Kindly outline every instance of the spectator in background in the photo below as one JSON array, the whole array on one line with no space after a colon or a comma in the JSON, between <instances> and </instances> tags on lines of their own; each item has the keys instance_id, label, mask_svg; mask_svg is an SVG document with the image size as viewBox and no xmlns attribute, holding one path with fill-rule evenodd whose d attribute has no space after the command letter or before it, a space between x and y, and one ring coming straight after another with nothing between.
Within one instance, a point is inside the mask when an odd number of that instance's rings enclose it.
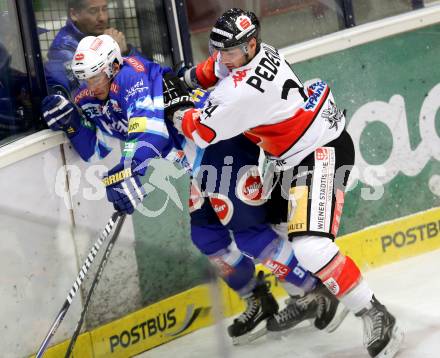
<instances>
[{"instance_id":1,"label":"spectator in background","mask_svg":"<svg viewBox=\"0 0 440 358\"><path fill-rule=\"evenodd\" d=\"M67 0L68 14L68 18L64 27L62 27L54 39L48 51L48 60L45 67L46 78L50 93L61 93L69 95L79 87L79 83L73 75L70 67L73 56L80 40L87 36L92 35L97 36L103 34L109 35L117 42L121 49L123 56L135 51L131 46L127 45L125 35L121 32L114 28L109 28L108 4L108 0Z\"/></svg>"},{"instance_id":2,"label":"spectator in background","mask_svg":"<svg viewBox=\"0 0 440 358\"><path fill-rule=\"evenodd\" d=\"M0 141L6 138L26 131L32 128L36 124L31 120L33 119L31 98L26 70L21 42L17 40L17 24L12 20L13 16L9 11L0 11ZM38 34L44 33L45 29L37 28Z\"/></svg>"},{"instance_id":3,"label":"spectator in background","mask_svg":"<svg viewBox=\"0 0 440 358\"><path fill-rule=\"evenodd\" d=\"M25 106L19 106L18 98L22 88L20 85L26 78L25 74L20 73L10 67L11 60L11 56L5 46L0 41L0 141L12 134L18 133L23 128L19 127L25 124L23 116Z\"/></svg>"}]
</instances>

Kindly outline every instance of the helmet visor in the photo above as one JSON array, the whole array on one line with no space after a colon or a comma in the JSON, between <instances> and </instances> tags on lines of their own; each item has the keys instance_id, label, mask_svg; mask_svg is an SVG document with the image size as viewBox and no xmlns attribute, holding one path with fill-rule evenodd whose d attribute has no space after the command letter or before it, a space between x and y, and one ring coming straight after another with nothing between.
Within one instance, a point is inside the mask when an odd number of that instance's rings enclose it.
<instances>
[{"instance_id":1,"label":"helmet visor","mask_svg":"<svg viewBox=\"0 0 440 358\"><path fill-rule=\"evenodd\" d=\"M239 61L248 53L248 43L246 42L233 47L223 48L215 46L219 44L211 40L210 39L209 46L210 56L217 56L217 61L224 63L235 63Z\"/></svg>"}]
</instances>

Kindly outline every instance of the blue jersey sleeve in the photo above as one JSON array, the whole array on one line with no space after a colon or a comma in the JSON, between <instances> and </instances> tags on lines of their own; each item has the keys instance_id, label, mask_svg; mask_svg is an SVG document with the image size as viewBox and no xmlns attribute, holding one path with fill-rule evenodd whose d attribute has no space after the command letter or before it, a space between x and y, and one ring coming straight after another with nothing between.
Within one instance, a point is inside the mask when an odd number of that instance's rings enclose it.
<instances>
[{"instance_id":1,"label":"blue jersey sleeve","mask_svg":"<svg viewBox=\"0 0 440 358\"><path fill-rule=\"evenodd\" d=\"M123 163L128 160L132 160L132 167L137 173L144 175L150 160L157 157L164 157L169 149L170 143L169 134L164 119L164 108L162 92L162 75L166 70L159 65L149 61L136 57L129 57L124 60L124 66L130 67L119 76L117 85L124 89L119 92L118 101L128 121L128 127L127 136L121 161Z\"/></svg>"},{"instance_id":2,"label":"blue jersey sleeve","mask_svg":"<svg viewBox=\"0 0 440 358\"><path fill-rule=\"evenodd\" d=\"M86 88L82 88L74 98L75 103L82 112L81 125L77 132L70 140L75 149L84 161L90 161L103 158L110 153L111 149L105 142L104 134L112 135L109 133L105 133L96 125L103 120L103 114L101 108L101 102L91 95L90 91Z\"/></svg>"}]
</instances>

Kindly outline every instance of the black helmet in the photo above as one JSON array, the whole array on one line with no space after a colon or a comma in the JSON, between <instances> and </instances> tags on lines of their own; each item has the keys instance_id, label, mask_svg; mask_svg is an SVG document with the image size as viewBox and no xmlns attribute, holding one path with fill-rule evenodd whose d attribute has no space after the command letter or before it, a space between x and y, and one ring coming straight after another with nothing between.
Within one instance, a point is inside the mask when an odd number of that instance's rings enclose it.
<instances>
[{"instance_id":1,"label":"black helmet","mask_svg":"<svg viewBox=\"0 0 440 358\"><path fill-rule=\"evenodd\" d=\"M260 24L258 19L254 13L237 8L233 8L226 11L224 14L219 17L211 31L210 36L210 45L216 49L225 49L237 46L246 43L250 39L254 37L257 39L257 45L260 41Z\"/></svg>"}]
</instances>

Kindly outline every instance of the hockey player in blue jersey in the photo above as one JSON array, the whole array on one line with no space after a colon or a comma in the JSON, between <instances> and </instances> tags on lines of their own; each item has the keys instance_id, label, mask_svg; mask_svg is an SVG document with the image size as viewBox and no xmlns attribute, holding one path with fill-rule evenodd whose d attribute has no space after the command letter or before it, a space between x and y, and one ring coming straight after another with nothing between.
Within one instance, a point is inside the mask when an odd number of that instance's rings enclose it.
<instances>
[{"instance_id":1,"label":"hockey player in blue jersey","mask_svg":"<svg viewBox=\"0 0 440 358\"><path fill-rule=\"evenodd\" d=\"M258 161L259 149L244 137L237 137L204 151L195 150L196 155L190 160L195 183L193 190L205 195L191 196L191 237L195 245L219 270L226 283L246 300L247 308L228 329L230 336L238 343L254 339L260 332L258 325L277 312L278 306L262 277L255 277L255 262L261 262L281 279L309 292L306 302L298 305L298 315L288 322L290 327L306 319L315 319L315 325L321 327L334 324L340 317L335 312L338 305L326 289L318 285L316 279L300 267L288 242L266 223L266 208L261 196L261 181L255 171ZM169 69L139 57L122 58L117 43L108 36L103 35L96 37L87 37L80 42L71 67L78 79L86 81L87 86L80 89L75 98L76 106L60 95L49 95L43 102L43 116L51 129L65 131L75 149L84 160L104 157L111 151L105 142L105 135L116 137L126 143L120 161L103 179L108 199L118 211L131 214L144 198L145 192L140 180L152 159L158 157L166 157L176 149L188 152L185 140L172 126L167 127L164 116L173 110L173 103L169 102L167 94L180 90L174 87L180 83ZM214 177L215 186L209 187L209 178L203 175L204 164L223 171ZM225 188L222 184L225 172L229 177ZM178 99L179 105L190 98L183 96Z\"/></svg>"}]
</instances>

